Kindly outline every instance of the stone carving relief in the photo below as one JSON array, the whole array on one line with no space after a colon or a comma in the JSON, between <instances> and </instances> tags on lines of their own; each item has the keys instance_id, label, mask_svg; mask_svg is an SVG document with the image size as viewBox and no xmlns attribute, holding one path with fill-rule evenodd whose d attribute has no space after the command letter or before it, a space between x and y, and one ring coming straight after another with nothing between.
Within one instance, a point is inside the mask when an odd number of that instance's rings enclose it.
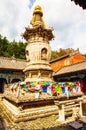
<instances>
[{"instance_id":1,"label":"stone carving relief","mask_svg":"<svg viewBox=\"0 0 86 130\"><path fill-rule=\"evenodd\" d=\"M44 47L41 51L41 60L47 60L47 49L45 48Z\"/></svg>"},{"instance_id":2,"label":"stone carving relief","mask_svg":"<svg viewBox=\"0 0 86 130\"><path fill-rule=\"evenodd\" d=\"M29 55L29 51L27 49L25 52L27 61L30 61Z\"/></svg>"}]
</instances>

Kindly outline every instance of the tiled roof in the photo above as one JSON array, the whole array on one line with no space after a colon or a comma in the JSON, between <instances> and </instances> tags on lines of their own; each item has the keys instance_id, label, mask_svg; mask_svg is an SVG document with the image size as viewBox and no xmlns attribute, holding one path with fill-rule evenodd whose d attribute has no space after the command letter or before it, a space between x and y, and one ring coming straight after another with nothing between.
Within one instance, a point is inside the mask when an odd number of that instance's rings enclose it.
<instances>
[{"instance_id":1,"label":"tiled roof","mask_svg":"<svg viewBox=\"0 0 86 130\"><path fill-rule=\"evenodd\" d=\"M19 59L13 58L4 57L0 57L0 69L8 69L19 70L23 70L25 67L27 63L26 60Z\"/></svg>"},{"instance_id":2,"label":"tiled roof","mask_svg":"<svg viewBox=\"0 0 86 130\"><path fill-rule=\"evenodd\" d=\"M50 64L54 62L59 61L66 58L70 56L71 55L68 54L64 55L51 61L50 60Z\"/></svg>"},{"instance_id":3,"label":"tiled roof","mask_svg":"<svg viewBox=\"0 0 86 130\"><path fill-rule=\"evenodd\" d=\"M54 72L54 76L62 75L70 73L82 71L86 71L86 61L82 61L84 62L80 62L75 64L62 67L62 68L55 73Z\"/></svg>"},{"instance_id":4,"label":"tiled roof","mask_svg":"<svg viewBox=\"0 0 86 130\"><path fill-rule=\"evenodd\" d=\"M79 53L79 50L78 49L68 54L64 55L60 57L50 61L50 65L51 64L54 62L59 61L68 57L70 57Z\"/></svg>"}]
</instances>

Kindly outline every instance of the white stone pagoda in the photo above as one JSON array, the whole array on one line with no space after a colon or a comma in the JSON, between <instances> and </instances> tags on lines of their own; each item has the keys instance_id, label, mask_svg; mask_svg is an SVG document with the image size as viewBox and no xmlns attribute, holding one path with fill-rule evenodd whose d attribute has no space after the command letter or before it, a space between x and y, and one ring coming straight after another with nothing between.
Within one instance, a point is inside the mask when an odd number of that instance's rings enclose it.
<instances>
[{"instance_id":1,"label":"white stone pagoda","mask_svg":"<svg viewBox=\"0 0 86 130\"><path fill-rule=\"evenodd\" d=\"M25 77L25 81L52 81L52 71L53 73L52 69L49 64L50 59L51 55L51 48L49 44L49 41L53 39L54 37L52 32L52 28L49 28L47 29L44 22L42 18L43 15L42 8L38 5L34 8L33 15L32 19L30 23L32 26L33 27L29 27L29 26L25 28L25 32L23 34L24 39L27 41L26 51L27 65L25 69L24 68Z\"/></svg>"}]
</instances>

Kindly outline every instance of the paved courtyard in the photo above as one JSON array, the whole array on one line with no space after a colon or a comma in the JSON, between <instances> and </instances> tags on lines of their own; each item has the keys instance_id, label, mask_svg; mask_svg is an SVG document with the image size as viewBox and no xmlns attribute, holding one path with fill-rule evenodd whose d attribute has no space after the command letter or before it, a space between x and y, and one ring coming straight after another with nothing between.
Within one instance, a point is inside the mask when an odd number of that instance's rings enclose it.
<instances>
[{"instance_id":1,"label":"paved courtyard","mask_svg":"<svg viewBox=\"0 0 86 130\"><path fill-rule=\"evenodd\" d=\"M6 114L4 110L2 110L1 103L2 105L2 101L0 97L0 130L68 130L72 128L69 126L69 122L72 122L73 119L71 117L66 119L66 123L65 121L64 124L63 124L57 120L57 116L56 115L48 116L50 117L39 118L34 120L26 121L28 122L13 123ZM83 128L80 130L86 130L86 125L81 122L77 121L83 125Z\"/></svg>"}]
</instances>

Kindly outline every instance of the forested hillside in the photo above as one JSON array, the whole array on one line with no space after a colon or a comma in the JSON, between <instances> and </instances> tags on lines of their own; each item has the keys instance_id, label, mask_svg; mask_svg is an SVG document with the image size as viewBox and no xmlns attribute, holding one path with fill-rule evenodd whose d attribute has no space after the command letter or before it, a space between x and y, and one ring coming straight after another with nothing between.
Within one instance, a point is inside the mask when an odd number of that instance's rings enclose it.
<instances>
[{"instance_id":1,"label":"forested hillside","mask_svg":"<svg viewBox=\"0 0 86 130\"><path fill-rule=\"evenodd\" d=\"M14 54L15 58L25 59L25 49L27 44L22 42L21 41L17 42L15 40L11 42L5 37L4 37L0 35L0 56L11 57L12 57ZM70 53L74 51L75 50L71 48L63 49L61 48L57 51L52 51L51 56L51 60L53 60L62 56ZM86 54L83 55L86 56Z\"/></svg>"},{"instance_id":2,"label":"forested hillside","mask_svg":"<svg viewBox=\"0 0 86 130\"><path fill-rule=\"evenodd\" d=\"M6 37L2 37L0 34L0 56L10 57L14 55L15 55L16 59L17 58L25 59L25 51L26 43L20 42L22 41L16 42L15 40L11 42L9 41L8 40Z\"/></svg>"}]
</instances>

